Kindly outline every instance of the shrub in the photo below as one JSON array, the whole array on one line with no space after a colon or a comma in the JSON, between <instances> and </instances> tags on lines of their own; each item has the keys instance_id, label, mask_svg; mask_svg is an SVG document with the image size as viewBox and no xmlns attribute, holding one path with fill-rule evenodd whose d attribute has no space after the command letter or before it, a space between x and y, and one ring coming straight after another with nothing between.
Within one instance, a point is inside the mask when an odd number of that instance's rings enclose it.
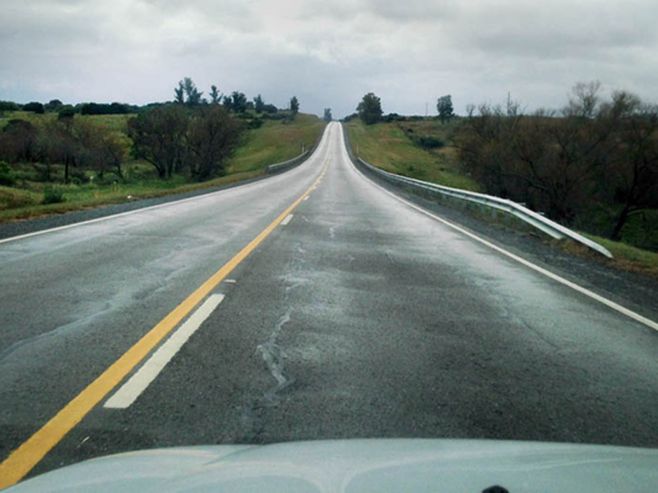
<instances>
[{"instance_id":1,"label":"shrub","mask_svg":"<svg viewBox=\"0 0 658 493\"><path fill-rule=\"evenodd\" d=\"M254 118L256 119L252 119L248 120L247 127L249 129L257 129L261 127L263 123L263 119L259 118Z\"/></svg>"},{"instance_id":2,"label":"shrub","mask_svg":"<svg viewBox=\"0 0 658 493\"><path fill-rule=\"evenodd\" d=\"M31 102L26 104L22 107L23 111L32 112L39 114L43 114L45 110L43 104L38 102Z\"/></svg>"},{"instance_id":3,"label":"shrub","mask_svg":"<svg viewBox=\"0 0 658 493\"><path fill-rule=\"evenodd\" d=\"M0 185L11 186L15 184L16 180L13 171L7 163L3 161L0 161Z\"/></svg>"},{"instance_id":4,"label":"shrub","mask_svg":"<svg viewBox=\"0 0 658 493\"><path fill-rule=\"evenodd\" d=\"M2 100L4 101L0 101L0 111L16 111L20 110L20 106L16 103L11 101L6 101Z\"/></svg>"},{"instance_id":5,"label":"shrub","mask_svg":"<svg viewBox=\"0 0 658 493\"><path fill-rule=\"evenodd\" d=\"M68 118L73 118L76 113L76 109L72 106L68 105L63 105L58 111L58 119L60 120Z\"/></svg>"},{"instance_id":6,"label":"shrub","mask_svg":"<svg viewBox=\"0 0 658 493\"><path fill-rule=\"evenodd\" d=\"M435 137L431 136L420 136L414 139L418 145L425 149L430 149L443 147L444 145L443 141Z\"/></svg>"},{"instance_id":7,"label":"shrub","mask_svg":"<svg viewBox=\"0 0 658 493\"><path fill-rule=\"evenodd\" d=\"M44 188L44 197L41 204L51 204L64 202L65 198L62 190L58 189L59 188L53 187L48 186Z\"/></svg>"}]
</instances>

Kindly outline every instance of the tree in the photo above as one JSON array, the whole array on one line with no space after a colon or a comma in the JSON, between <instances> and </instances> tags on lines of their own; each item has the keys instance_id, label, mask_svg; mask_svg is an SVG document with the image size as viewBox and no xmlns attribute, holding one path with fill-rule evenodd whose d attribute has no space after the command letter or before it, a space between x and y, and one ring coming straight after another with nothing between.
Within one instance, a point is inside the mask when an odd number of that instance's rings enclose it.
<instances>
[{"instance_id":1,"label":"tree","mask_svg":"<svg viewBox=\"0 0 658 493\"><path fill-rule=\"evenodd\" d=\"M383 113L381 105L381 99L371 92L363 96L362 100L357 107L358 114L362 121L367 124L373 124L380 121Z\"/></svg>"},{"instance_id":2,"label":"tree","mask_svg":"<svg viewBox=\"0 0 658 493\"><path fill-rule=\"evenodd\" d=\"M77 164L80 155L79 150L79 143L74 132L74 121L72 118L53 121L46 124L39 136L39 143L40 153L47 166L46 174L50 176L50 164L64 164L64 183L70 183L70 169Z\"/></svg>"},{"instance_id":3,"label":"tree","mask_svg":"<svg viewBox=\"0 0 658 493\"><path fill-rule=\"evenodd\" d=\"M572 94L570 98L567 107L563 110L563 114L568 117L579 117L589 119L594 117L600 101L599 93L601 88L601 83L598 81L591 81L589 82L578 82L572 89Z\"/></svg>"},{"instance_id":4,"label":"tree","mask_svg":"<svg viewBox=\"0 0 658 493\"><path fill-rule=\"evenodd\" d=\"M38 131L36 127L28 121L19 119L11 119L0 133L0 159L12 163L30 161L37 159L37 147Z\"/></svg>"},{"instance_id":5,"label":"tree","mask_svg":"<svg viewBox=\"0 0 658 493\"><path fill-rule=\"evenodd\" d=\"M214 104L218 104L220 103L222 99L222 95L220 94L218 89L216 85L212 85L211 88L209 95L211 98L211 103Z\"/></svg>"},{"instance_id":6,"label":"tree","mask_svg":"<svg viewBox=\"0 0 658 493\"><path fill-rule=\"evenodd\" d=\"M54 99L50 101L44 106L45 111L51 112L55 112L59 110L63 105L62 101L58 99Z\"/></svg>"},{"instance_id":7,"label":"tree","mask_svg":"<svg viewBox=\"0 0 658 493\"><path fill-rule=\"evenodd\" d=\"M184 104L185 100L184 92L184 88L183 81L179 81L178 86L174 89L175 93L175 97L174 101L179 104Z\"/></svg>"},{"instance_id":8,"label":"tree","mask_svg":"<svg viewBox=\"0 0 658 493\"><path fill-rule=\"evenodd\" d=\"M23 111L32 112L39 114L43 114L45 110L44 111L44 106L42 103L38 102L30 102L22 106Z\"/></svg>"},{"instance_id":9,"label":"tree","mask_svg":"<svg viewBox=\"0 0 658 493\"><path fill-rule=\"evenodd\" d=\"M265 113L271 114L275 114L278 112L278 108L275 105L271 104L264 104L262 108L262 111Z\"/></svg>"},{"instance_id":10,"label":"tree","mask_svg":"<svg viewBox=\"0 0 658 493\"><path fill-rule=\"evenodd\" d=\"M171 177L175 171L179 170L182 166L186 149L186 134L188 127L188 119L185 109L178 105L166 105L151 109L128 121L128 127L129 135L133 141L133 148L135 157L144 159L155 167L159 177L165 179Z\"/></svg>"},{"instance_id":11,"label":"tree","mask_svg":"<svg viewBox=\"0 0 658 493\"><path fill-rule=\"evenodd\" d=\"M444 123L449 120L454 116L453 109L453 105L451 99L451 95L445 95L437 99L437 109L439 116L440 122Z\"/></svg>"},{"instance_id":12,"label":"tree","mask_svg":"<svg viewBox=\"0 0 658 493\"><path fill-rule=\"evenodd\" d=\"M328 122L332 121L333 118L332 117L331 109L329 108L325 108L324 111L324 115L323 117L324 121Z\"/></svg>"},{"instance_id":13,"label":"tree","mask_svg":"<svg viewBox=\"0 0 658 493\"><path fill-rule=\"evenodd\" d=\"M610 166L606 171L604 181L612 190L614 202L620 206L612 225L610 239L620 240L622 231L630 217L647 209L658 209L658 106L643 104L637 96L623 92L615 92L612 97L612 106L622 107L624 115L620 123L620 128L616 136L617 148Z\"/></svg>"},{"instance_id":14,"label":"tree","mask_svg":"<svg viewBox=\"0 0 658 493\"><path fill-rule=\"evenodd\" d=\"M264 109L265 104L263 99L259 93L253 100L254 102L254 108L257 113L262 113Z\"/></svg>"},{"instance_id":15,"label":"tree","mask_svg":"<svg viewBox=\"0 0 658 493\"><path fill-rule=\"evenodd\" d=\"M8 101L0 100L0 111L16 111L20 110L20 106L16 103L11 101Z\"/></svg>"},{"instance_id":16,"label":"tree","mask_svg":"<svg viewBox=\"0 0 658 493\"><path fill-rule=\"evenodd\" d=\"M244 113L247 108L247 99L245 94L238 91L233 91L230 96L226 96L224 99L224 106L228 109L233 111L236 113Z\"/></svg>"},{"instance_id":17,"label":"tree","mask_svg":"<svg viewBox=\"0 0 658 493\"><path fill-rule=\"evenodd\" d=\"M200 104L203 92L198 91L198 90L191 78L185 77L183 80L183 88L186 98L186 103L190 106L194 106Z\"/></svg>"},{"instance_id":18,"label":"tree","mask_svg":"<svg viewBox=\"0 0 658 493\"><path fill-rule=\"evenodd\" d=\"M197 87L191 78L185 77L183 80L179 81L178 86L174 89L175 93L175 97L174 102L180 104L186 104L189 106L195 106L201 104L203 92L198 91Z\"/></svg>"},{"instance_id":19,"label":"tree","mask_svg":"<svg viewBox=\"0 0 658 493\"><path fill-rule=\"evenodd\" d=\"M293 118L298 114L299 108L299 102L296 96L293 96L290 101L290 109L291 119L295 119Z\"/></svg>"},{"instance_id":20,"label":"tree","mask_svg":"<svg viewBox=\"0 0 658 493\"><path fill-rule=\"evenodd\" d=\"M192 116L189 128L187 140L189 151L188 157L190 170L190 174L198 180L203 180L218 174L225 174L224 165L226 159L238 144L241 131L241 126L237 120L231 117L227 109L218 105L214 105L208 108L203 108Z\"/></svg>"}]
</instances>

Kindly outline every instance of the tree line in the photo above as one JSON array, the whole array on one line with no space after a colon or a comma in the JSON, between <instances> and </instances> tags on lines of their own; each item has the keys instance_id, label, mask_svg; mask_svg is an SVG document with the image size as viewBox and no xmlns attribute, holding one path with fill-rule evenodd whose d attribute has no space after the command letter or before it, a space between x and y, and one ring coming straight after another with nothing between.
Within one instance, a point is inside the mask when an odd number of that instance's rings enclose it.
<instances>
[{"instance_id":1,"label":"tree line","mask_svg":"<svg viewBox=\"0 0 658 493\"><path fill-rule=\"evenodd\" d=\"M345 118L344 121L348 121L354 118L358 117L367 125L369 125L384 121L387 122L407 119L395 113L391 113L385 116L382 109L381 98L377 96L372 92L365 94L357 106L355 113ZM436 106L438 118L443 124L455 117L451 95L445 95L438 98Z\"/></svg>"},{"instance_id":2,"label":"tree line","mask_svg":"<svg viewBox=\"0 0 658 493\"><path fill-rule=\"evenodd\" d=\"M470 106L456 137L461 160L465 168L489 193L522 202L556 220L569 225L586 225L613 239L620 239L622 230L632 216L658 207L658 108L625 91L616 91L608 98L603 98L599 82L576 84L565 107L557 111L541 109L528 114L522 112L518 103L509 101L505 107L483 104L478 107Z\"/></svg>"},{"instance_id":3,"label":"tree line","mask_svg":"<svg viewBox=\"0 0 658 493\"><path fill-rule=\"evenodd\" d=\"M9 163L35 163L46 181L51 181L53 164L62 164L64 169L64 182L68 183L74 178L82 181L86 176L77 169L95 170L101 178L107 172L111 172L122 180L124 176L122 165L129 156L151 163L160 178L167 179L176 174L184 174L195 180L202 180L225 174L225 163L239 142L244 129L260 127L264 118L279 119L285 122L293 120L299 112L299 100L293 95L287 111L280 111L275 105L266 103L260 94L251 101L241 92L235 91L228 95L221 95L216 85L211 86L208 101L190 78L185 77L174 89L174 102L152 104L141 107L120 104L85 103L75 106L65 105L59 100L52 100L45 105L36 102L23 105L0 100L0 111L31 111L37 113L52 112L57 114L56 118L35 122L22 119L11 119L0 133L0 160ZM127 133L114 132L91 120L75 117L77 113L93 115L137 113L127 121ZM10 172L3 172L3 184L12 184Z\"/></svg>"}]
</instances>

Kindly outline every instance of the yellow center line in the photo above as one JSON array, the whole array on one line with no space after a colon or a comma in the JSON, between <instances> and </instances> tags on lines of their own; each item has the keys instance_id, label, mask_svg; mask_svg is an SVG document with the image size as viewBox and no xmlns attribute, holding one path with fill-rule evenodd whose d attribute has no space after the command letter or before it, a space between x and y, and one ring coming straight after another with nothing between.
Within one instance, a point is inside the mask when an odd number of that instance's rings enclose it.
<instances>
[{"instance_id":1,"label":"yellow center line","mask_svg":"<svg viewBox=\"0 0 658 493\"><path fill-rule=\"evenodd\" d=\"M11 453L0 465L0 489L13 485L30 472L45 456L53 448L109 393L209 294L225 277L265 240L287 215L291 213L317 185L327 171L329 160L326 160L320 175L310 187L249 243L176 307L91 383L27 440Z\"/></svg>"}]
</instances>

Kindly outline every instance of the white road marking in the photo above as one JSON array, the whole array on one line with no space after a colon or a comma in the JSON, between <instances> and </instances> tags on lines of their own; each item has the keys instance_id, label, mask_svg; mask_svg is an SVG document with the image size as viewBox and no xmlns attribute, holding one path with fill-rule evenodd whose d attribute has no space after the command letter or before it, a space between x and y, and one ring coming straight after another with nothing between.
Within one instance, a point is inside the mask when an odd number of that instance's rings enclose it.
<instances>
[{"instance_id":1,"label":"white road marking","mask_svg":"<svg viewBox=\"0 0 658 493\"><path fill-rule=\"evenodd\" d=\"M222 282L232 284L234 284L238 282L234 279L226 279Z\"/></svg>"},{"instance_id":2,"label":"white road marking","mask_svg":"<svg viewBox=\"0 0 658 493\"><path fill-rule=\"evenodd\" d=\"M288 214L290 215L286 216L280 224L284 226L288 225L292 219L293 218L293 214Z\"/></svg>"},{"instance_id":3,"label":"white road marking","mask_svg":"<svg viewBox=\"0 0 658 493\"><path fill-rule=\"evenodd\" d=\"M197 330L223 300L224 294L212 294L206 300L151 356L135 374L114 393L104 404L104 408L125 409L133 403L158 375L187 341Z\"/></svg>"},{"instance_id":4,"label":"white road marking","mask_svg":"<svg viewBox=\"0 0 658 493\"><path fill-rule=\"evenodd\" d=\"M310 197L310 195L308 195L302 200L304 201L308 200Z\"/></svg>"},{"instance_id":5,"label":"white road marking","mask_svg":"<svg viewBox=\"0 0 658 493\"><path fill-rule=\"evenodd\" d=\"M345 157L361 177L369 183L375 186L385 193L415 210L435 220L440 222L453 229L527 267L592 299L601 303L618 312L654 330L658 331L658 323L639 314L619 304L562 277L500 247L455 224L444 219L398 196L366 177L351 161L349 157Z\"/></svg>"}]
</instances>

